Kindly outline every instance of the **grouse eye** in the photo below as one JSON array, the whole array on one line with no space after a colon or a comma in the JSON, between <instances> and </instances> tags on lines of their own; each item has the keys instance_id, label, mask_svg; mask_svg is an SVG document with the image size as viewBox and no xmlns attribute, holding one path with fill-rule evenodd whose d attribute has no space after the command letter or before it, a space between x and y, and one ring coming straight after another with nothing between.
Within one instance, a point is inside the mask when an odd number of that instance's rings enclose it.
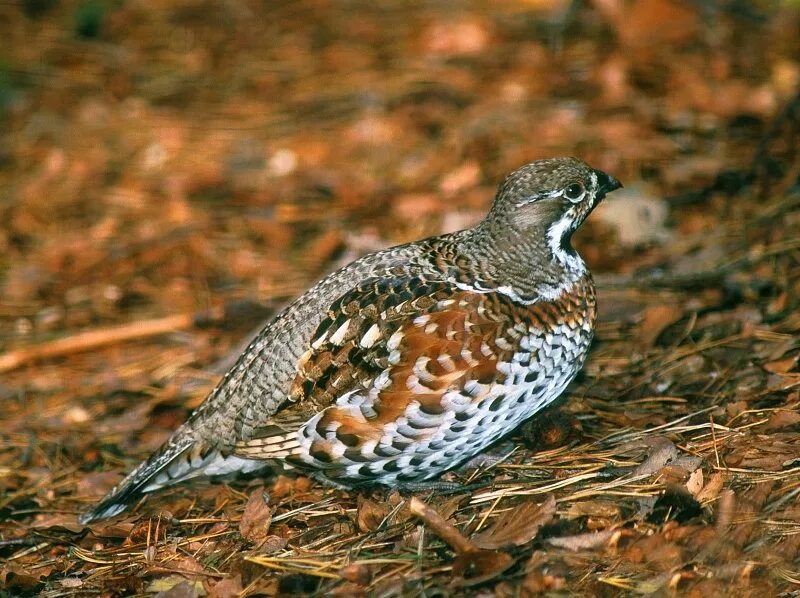
<instances>
[{"instance_id":1,"label":"grouse eye","mask_svg":"<svg viewBox=\"0 0 800 598\"><path fill-rule=\"evenodd\" d=\"M577 182L571 184L564 189L564 196L569 200L575 202L579 201L583 197L584 193L584 188L582 184Z\"/></svg>"}]
</instances>

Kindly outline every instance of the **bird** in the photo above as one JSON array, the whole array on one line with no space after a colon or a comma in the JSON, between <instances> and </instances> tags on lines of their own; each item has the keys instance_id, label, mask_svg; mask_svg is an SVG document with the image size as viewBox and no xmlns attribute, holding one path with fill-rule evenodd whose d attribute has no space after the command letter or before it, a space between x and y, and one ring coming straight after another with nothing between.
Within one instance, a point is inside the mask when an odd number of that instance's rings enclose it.
<instances>
[{"instance_id":1,"label":"bird","mask_svg":"<svg viewBox=\"0 0 800 598\"><path fill-rule=\"evenodd\" d=\"M423 489L437 476L475 456L560 396L582 367L592 341L597 308L593 276L570 242L573 234L606 195L622 186L615 178L573 157L533 161L510 173L499 186L487 216L474 227L370 253L323 278L269 321L205 400L156 452L138 466L79 520L84 524L118 515L134 506L148 493L194 478L256 472L274 463L303 472L328 485L346 490L376 485L408 490Z\"/></svg>"}]
</instances>

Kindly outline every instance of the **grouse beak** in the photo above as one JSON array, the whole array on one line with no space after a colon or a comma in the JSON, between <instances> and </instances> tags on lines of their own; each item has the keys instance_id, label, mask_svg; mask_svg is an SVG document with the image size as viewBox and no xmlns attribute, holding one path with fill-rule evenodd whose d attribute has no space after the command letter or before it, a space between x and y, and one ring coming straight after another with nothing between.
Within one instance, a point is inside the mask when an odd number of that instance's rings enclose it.
<instances>
[{"instance_id":1,"label":"grouse beak","mask_svg":"<svg viewBox=\"0 0 800 598\"><path fill-rule=\"evenodd\" d=\"M603 197L608 193L612 192L624 186L615 178L601 171L595 171L598 178L598 196Z\"/></svg>"}]
</instances>

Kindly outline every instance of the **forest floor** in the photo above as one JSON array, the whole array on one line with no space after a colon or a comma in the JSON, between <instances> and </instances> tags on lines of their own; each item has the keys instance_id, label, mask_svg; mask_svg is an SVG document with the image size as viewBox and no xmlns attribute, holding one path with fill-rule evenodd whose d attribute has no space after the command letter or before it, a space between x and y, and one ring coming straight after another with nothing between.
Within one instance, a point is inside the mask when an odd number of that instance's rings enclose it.
<instances>
[{"instance_id":1,"label":"forest floor","mask_svg":"<svg viewBox=\"0 0 800 598\"><path fill-rule=\"evenodd\" d=\"M310 594L383 596L585 594L775 595L800 591L800 157L800 4L647 0L451 2L219 2L208 0L85 2L26 0L0 9L0 236L0 595L150 595L170 597ZM446 474L470 490L405 497L390 491L342 492L289 473L218 483L185 484L150 497L130 514L84 527L76 517L161 444L202 400L255 327L326 272L373 249L469 226L484 214L502 175L535 158L574 154L626 184L597 210L574 240L597 279L600 320L590 359L563 399L496 447L491 465Z\"/></svg>"}]
</instances>

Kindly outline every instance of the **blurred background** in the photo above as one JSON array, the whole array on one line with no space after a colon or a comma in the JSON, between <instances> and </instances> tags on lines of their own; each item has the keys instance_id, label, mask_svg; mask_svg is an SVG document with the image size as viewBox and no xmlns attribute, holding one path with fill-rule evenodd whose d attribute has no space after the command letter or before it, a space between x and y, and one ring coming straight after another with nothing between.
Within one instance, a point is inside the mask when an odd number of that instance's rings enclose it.
<instances>
[{"instance_id":1,"label":"blurred background","mask_svg":"<svg viewBox=\"0 0 800 598\"><path fill-rule=\"evenodd\" d=\"M60 500L72 514L162 442L215 383L215 367L275 309L331 269L374 249L472 225L486 212L501 177L531 159L574 155L624 181L625 189L608 199L576 237L576 244L602 282L626 280L639 272L669 267L692 251L712 261L728 257L732 240L753 244L782 241L798 220L749 236L721 225L748 219L766 195L738 196L761 177L792 175L791 165L765 156L764 136L777 130L800 85L800 4L792 0L593 0L413 1L396 3L353 0L245 1L218 0L22 0L0 3L0 397L2 408L0 507L21 517ZM641 311L643 304L605 300L601 290L603 318L637 324L642 345L651 349L660 333L709 299L708 293L673 299L666 311ZM784 270L768 290L746 288L775 315L797 305ZM624 371L631 346L587 369L589 378ZM777 145L780 156L796 150L796 128ZM626 339L618 328L600 329L600 342ZM631 392L638 396L659 390L654 381ZM677 270L690 274L701 267L685 259Z\"/></svg>"},{"instance_id":2,"label":"blurred background","mask_svg":"<svg viewBox=\"0 0 800 598\"><path fill-rule=\"evenodd\" d=\"M800 82L800 8L793 2L646 0L451 2L339 2L23 0L0 5L0 136L0 348L6 349L80 328L206 308L235 298L257 303L290 298L342 258L379 247L467 226L483 215L502 176L524 163L544 156L575 155L623 180L627 190L600 212L577 242L595 270L631 270L649 245L668 242L672 235L714 229L717 214L707 205L720 197L683 202L680 197L714 183L720 173L749 168L757 141Z\"/></svg>"}]
</instances>

